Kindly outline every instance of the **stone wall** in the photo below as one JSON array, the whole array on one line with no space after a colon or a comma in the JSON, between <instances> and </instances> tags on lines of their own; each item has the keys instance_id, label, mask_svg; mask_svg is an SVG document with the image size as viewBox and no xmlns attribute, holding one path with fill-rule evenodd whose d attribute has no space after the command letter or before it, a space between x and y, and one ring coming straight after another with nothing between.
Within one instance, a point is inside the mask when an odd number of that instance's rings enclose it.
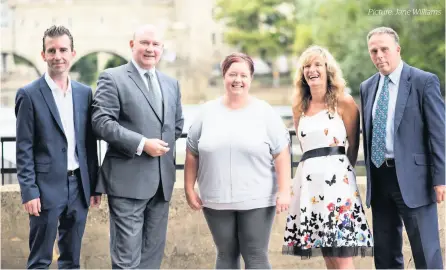
<instances>
[{"instance_id":1,"label":"stone wall","mask_svg":"<svg viewBox=\"0 0 446 270\"><path fill-rule=\"evenodd\" d=\"M215 247L209 230L202 213L192 211L187 205L182 187L175 187L170 209L167 241L162 268L213 268L215 260ZM29 222L21 204L18 185L6 185L1 188L1 205L2 209L1 222L1 268L25 268L29 251L28 246ZM99 209L90 210L86 231L84 236L81 263L81 268L96 269L111 268L109 253L109 230L107 205L106 199ZM281 214L276 217L274 224L269 248L270 258L273 268L291 269L302 268L326 268L322 257L303 260L297 257L281 255L281 248L286 214ZM445 223L444 212L446 203L442 203L439 209L440 233L442 250L444 255L445 237L444 229ZM414 268L409 244L406 235L404 235L404 249L406 268ZM355 268L374 268L373 258L355 258ZM57 249L54 250L54 261L52 268L56 267ZM364 184L359 184L360 191L364 199ZM371 215L370 210L366 209L369 224L371 224Z\"/></svg>"}]
</instances>

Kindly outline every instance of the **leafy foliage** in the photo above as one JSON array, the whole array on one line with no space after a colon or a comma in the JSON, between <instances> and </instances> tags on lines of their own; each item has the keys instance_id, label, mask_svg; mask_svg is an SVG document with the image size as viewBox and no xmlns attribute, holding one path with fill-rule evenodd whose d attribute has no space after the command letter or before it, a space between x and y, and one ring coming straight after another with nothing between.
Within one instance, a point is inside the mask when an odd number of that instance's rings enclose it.
<instances>
[{"instance_id":1,"label":"leafy foliage","mask_svg":"<svg viewBox=\"0 0 446 270\"><path fill-rule=\"evenodd\" d=\"M219 0L218 4L219 10L216 18L225 22L228 28L226 35L226 42L254 56L259 56L268 61L272 58L279 55L285 55L289 58L299 56L308 46L315 44L326 47L335 57L340 64L348 84L353 94L357 94L359 90L359 84L376 72L368 54L366 37L368 32L376 27L383 26L391 27L399 33L402 50L402 57L404 61L413 66L434 73L440 78L442 91L444 92L445 82L445 4L443 0L360 0L289 0L285 1L275 0L264 1L260 0ZM433 13L428 10L436 10L440 12Z\"/></svg>"}]
</instances>

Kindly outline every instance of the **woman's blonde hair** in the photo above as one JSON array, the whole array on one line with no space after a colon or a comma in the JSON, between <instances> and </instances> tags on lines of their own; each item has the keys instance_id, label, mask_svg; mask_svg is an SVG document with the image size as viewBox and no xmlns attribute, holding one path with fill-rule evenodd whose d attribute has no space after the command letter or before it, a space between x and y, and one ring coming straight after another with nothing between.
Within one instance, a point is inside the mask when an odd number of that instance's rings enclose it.
<instances>
[{"instance_id":1,"label":"woman's blonde hair","mask_svg":"<svg viewBox=\"0 0 446 270\"><path fill-rule=\"evenodd\" d=\"M327 63L325 64L327 73L327 91L325 97L325 102L330 112L334 112L336 108L338 97L343 94L346 83L341 70L338 64L332 55L325 48L318 46L311 46L304 51L299 58L295 78L295 91L292 100L292 108L295 119L299 118L301 114L306 112L309 107L311 96L310 89L304 77L304 67L309 64L316 56L320 56Z\"/></svg>"}]
</instances>

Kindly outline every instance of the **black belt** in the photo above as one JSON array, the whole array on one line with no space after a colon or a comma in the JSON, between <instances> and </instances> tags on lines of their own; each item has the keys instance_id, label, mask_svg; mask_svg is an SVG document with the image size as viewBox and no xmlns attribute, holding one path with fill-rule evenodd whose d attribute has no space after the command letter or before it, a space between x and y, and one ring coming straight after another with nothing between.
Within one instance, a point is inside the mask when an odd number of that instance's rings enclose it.
<instances>
[{"instance_id":1,"label":"black belt","mask_svg":"<svg viewBox=\"0 0 446 270\"><path fill-rule=\"evenodd\" d=\"M78 168L74 170L70 170L67 172L68 176L74 176L78 174L80 170L79 168Z\"/></svg>"},{"instance_id":2,"label":"black belt","mask_svg":"<svg viewBox=\"0 0 446 270\"><path fill-rule=\"evenodd\" d=\"M333 147L325 147L313 149L305 152L302 157L300 161L301 162L307 159L316 157L334 155L341 155L345 154L345 147L343 146L337 146Z\"/></svg>"},{"instance_id":3,"label":"black belt","mask_svg":"<svg viewBox=\"0 0 446 270\"><path fill-rule=\"evenodd\" d=\"M395 162L394 158L386 158L384 162L381 166L380 168L391 168L395 167Z\"/></svg>"}]
</instances>

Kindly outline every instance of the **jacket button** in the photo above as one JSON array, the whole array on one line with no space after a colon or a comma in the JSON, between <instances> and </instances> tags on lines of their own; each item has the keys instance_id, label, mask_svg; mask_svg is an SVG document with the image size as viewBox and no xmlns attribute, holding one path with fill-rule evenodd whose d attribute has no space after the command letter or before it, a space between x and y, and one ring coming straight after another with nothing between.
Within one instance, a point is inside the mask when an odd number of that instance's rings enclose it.
<instances>
[{"instance_id":1,"label":"jacket button","mask_svg":"<svg viewBox=\"0 0 446 270\"><path fill-rule=\"evenodd\" d=\"M62 148L62 152L65 153L66 152L66 148Z\"/></svg>"}]
</instances>

